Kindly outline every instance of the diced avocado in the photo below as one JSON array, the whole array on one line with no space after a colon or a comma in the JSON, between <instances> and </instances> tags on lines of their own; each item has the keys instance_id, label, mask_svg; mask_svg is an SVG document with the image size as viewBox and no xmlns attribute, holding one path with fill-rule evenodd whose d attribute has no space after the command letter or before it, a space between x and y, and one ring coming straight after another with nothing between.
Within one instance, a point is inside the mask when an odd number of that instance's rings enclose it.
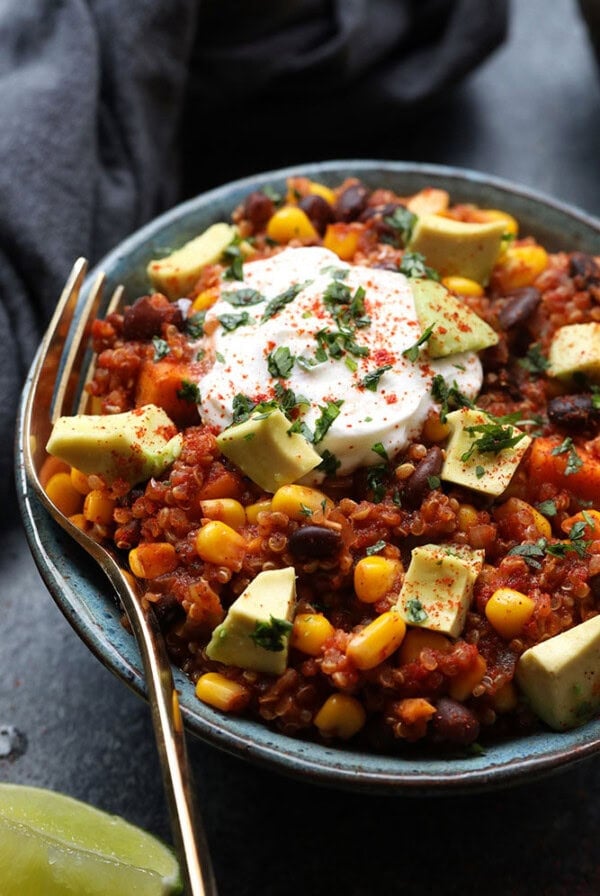
<instances>
[{"instance_id":1,"label":"diced avocado","mask_svg":"<svg viewBox=\"0 0 600 896\"><path fill-rule=\"evenodd\" d=\"M147 268L148 275L155 289L161 292L171 299L175 299L187 296L198 279L203 268L220 260L224 251L236 235L238 230L233 226L222 222L211 226L201 234L165 258L150 261Z\"/></svg>"},{"instance_id":2,"label":"diced avocado","mask_svg":"<svg viewBox=\"0 0 600 896\"><path fill-rule=\"evenodd\" d=\"M550 366L548 370L549 375L562 379L568 380L577 374L582 374L596 382L600 381L600 323L590 322L590 323L566 325L558 329L555 334L549 349L549 358Z\"/></svg>"},{"instance_id":3,"label":"diced avocado","mask_svg":"<svg viewBox=\"0 0 600 896\"><path fill-rule=\"evenodd\" d=\"M424 214L419 217L414 227L409 246L409 250L423 254L427 264L443 276L459 275L486 285L500 252L502 239L505 229L505 222L495 221L480 223L462 222L434 214Z\"/></svg>"},{"instance_id":4,"label":"diced avocado","mask_svg":"<svg viewBox=\"0 0 600 896\"><path fill-rule=\"evenodd\" d=\"M585 722L600 709L600 616L595 616L576 626L534 646L524 652L517 663L516 680L537 715L550 727L559 731L579 726Z\"/></svg>"},{"instance_id":5,"label":"diced avocado","mask_svg":"<svg viewBox=\"0 0 600 896\"><path fill-rule=\"evenodd\" d=\"M290 433L291 423L280 409L276 409L267 413L255 414L246 421L230 426L217 437L217 442L222 453L233 462L251 479L265 491L274 493L280 486L293 483L321 463L321 457L300 433Z\"/></svg>"},{"instance_id":6,"label":"diced avocado","mask_svg":"<svg viewBox=\"0 0 600 896\"><path fill-rule=\"evenodd\" d=\"M463 629L467 612L471 602L474 584L483 566L484 551L470 549L463 546L427 544L413 549L410 562L397 603L397 609L407 623L447 634L452 637L458 637Z\"/></svg>"},{"instance_id":7,"label":"diced avocado","mask_svg":"<svg viewBox=\"0 0 600 896\"><path fill-rule=\"evenodd\" d=\"M423 331L432 328L431 335L427 342L427 352L431 358L439 358L465 351L479 351L497 343L499 338L495 331L463 302L451 295L445 287L433 280L421 279L410 279L417 316Z\"/></svg>"},{"instance_id":8,"label":"diced avocado","mask_svg":"<svg viewBox=\"0 0 600 896\"><path fill-rule=\"evenodd\" d=\"M447 420L452 429L446 452L446 456L440 475L441 479L493 496L499 496L507 487L531 441L530 437L511 424L499 423L479 409L462 408L447 415ZM499 450L495 449L507 441L513 444ZM488 446L494 450L480 450Z\"/></svg>"},{"instance_id":9,"label":"diced avocado","mask_svg":"<svg viewBox=\"0 0 600 896\"><path fill-rule=\"evenodd\" d=\"M60 458L84 473L100 475L109 485L119 478L134 484L161 474L181 453L183 437L163 409L152 403L131 411L110 415L78 415L58 418L46 447L48 453Z\"/></svg>"},{"instance_id":10,"label":"diced avocado","mask_svg":"<svg viewBox=\"0 0 600 896\"><path fill-rule=\"evenodd\" d=\"M230 607L225 619L214 631L206 652L211 659L229 665L274 675L280 675L285 671L287 664L289 641L295 607L295 571L292 566L281 569L264 571L260 573Z\"/></svg>"}]
</instances>

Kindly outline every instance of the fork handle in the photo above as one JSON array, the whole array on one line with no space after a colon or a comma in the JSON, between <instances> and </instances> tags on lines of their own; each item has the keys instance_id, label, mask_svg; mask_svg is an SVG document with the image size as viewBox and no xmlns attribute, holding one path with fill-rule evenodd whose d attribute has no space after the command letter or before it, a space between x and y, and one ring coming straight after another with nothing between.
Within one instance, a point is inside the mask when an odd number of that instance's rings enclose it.
<instances>
[{"instance_id":1,"label":"fork handle","mask_svg":"<svg viewBox=\"0 0 600 896\"><path fill-rule=\"evenodd\" d=\"M145 609L132 585L117 568L117 573L109 576L120 597L138 643L142 657L155 737L160 759L164 786L177 853L180 859L185 896L217 896L217 888L205 834L195 807L194 791L177 691L175 687L163 635L152 607Z\"/></svg>"}]
</instances>

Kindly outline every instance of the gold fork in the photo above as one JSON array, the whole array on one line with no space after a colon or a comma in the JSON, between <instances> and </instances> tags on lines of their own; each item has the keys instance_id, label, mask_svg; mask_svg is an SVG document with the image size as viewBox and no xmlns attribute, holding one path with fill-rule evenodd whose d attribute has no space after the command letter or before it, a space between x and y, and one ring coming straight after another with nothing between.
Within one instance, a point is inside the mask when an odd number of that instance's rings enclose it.
<instances>
[{"instance_id":1,"label":"gold fork","mask_svg":"<svg viewBox=\"0 0 600 896\"><path fill-rule=\"evenodd\" d=\"M79 259L74 265L36 357L24 406L21 440L22 460L28 481L39 500L57 523L91 555L109 579L123 606L140 649L156 741L160 758L174 841L180 863L186 893L190 896L216 896L217 891L206 839L194 806L193 790L178 699L162 634L152 609L142 604L132 578L123 571L116 556L73 524L50 501L40 481L39 472L46 455L44 450L54 422L60 416L73 413L82 406L82 385L88 380L92 362L87 343L90 324L98 312L104 284L104 275L99 275L80 309L78 299L87 268L86 259ZM109 308L117 305L122 293L120 286L112 296Z\"/></svg>"}]
</instances>

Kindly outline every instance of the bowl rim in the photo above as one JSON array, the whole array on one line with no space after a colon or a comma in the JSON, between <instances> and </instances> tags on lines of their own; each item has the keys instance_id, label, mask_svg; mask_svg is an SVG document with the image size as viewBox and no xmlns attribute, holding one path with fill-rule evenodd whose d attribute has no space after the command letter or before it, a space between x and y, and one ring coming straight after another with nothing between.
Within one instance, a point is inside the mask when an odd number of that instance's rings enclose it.
<instances>
[{"instance_id":1,"label":"bowl rim","mask_svg":"<svg viewBox=\"0 0 600 896\"><path fill-rule=\"evenodd\" d=\"M182 717L190 733L229 753L284 774L343 789L383 794L432 795L488 790L537 779L595 755L600 749L600 718L572 731L559 734L545 731L493 745L488 753L454 756L392 755L360 752L288 737L252 720L223 715L198 701L188 678L174 666L175 685L181 694ZM140 696L147 697L136 642L121 626L117 606L105 598L111 589L83 552L51 521L27 484L19 446L25 396L31 382L31 369L25 381L17 422L16 479L19 505L29 546L43 580L62 613L93 654ZM571 205L505 179L464 168L418 163L360 159L294 165L235 180L181 203L141 227L101 259L88 274L82 293L82 299L99 271L117 269L132 252L145 245L166 228L232 197L293 176L319 177L325 175L349 176L380 172L419 179L444 181L452 194L452 181L466 188L493 189L566 218L598 236L600 253L600 220Z\"/></svg>"}]
</instances>

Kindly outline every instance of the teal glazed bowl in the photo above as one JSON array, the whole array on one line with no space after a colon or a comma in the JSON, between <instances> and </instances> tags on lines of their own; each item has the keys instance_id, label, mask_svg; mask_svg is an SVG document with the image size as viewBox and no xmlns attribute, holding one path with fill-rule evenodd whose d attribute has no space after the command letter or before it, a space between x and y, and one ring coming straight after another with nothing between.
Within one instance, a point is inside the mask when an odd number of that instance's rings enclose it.
<instances>
[{"instance_id":1,"label":"teal glazed bowl","mask_svg":"<svg viewBox=\"0 0 600 896\"><path fill-rule=\"evenodd\" d=\"M600 749L600 718L566 734L542 731L489 746L480 754L441 756L410 749L396 755L373 754L286 737L254 721L220 713L198 701L191 683L179 670L174 670L185 724L190 732L219 748L263 766L316 783L364 792L431 794L473 791L529 781L595 755ZM107 273L107 296L121 282L130 301L149 290L145 271L148 260L181 245L214 222L226 219L247 194L268 184L281 190L288 176L304 175L332 186L350 175L361 178L367 186L389 188L405 196L427 186L447 189L454 202L472 202L487 207L504 209L519 219L522 234L534 234L549 250L570 249L600 255L600 222L572 208L501 180L470 171L409 163L360 160L330 162L265 173L223 186L178 206L135 233L102 260L86 280L84 295L99 269ZM45 513L26 482L21 458L17 457L17 477L22 515L33 556L50 593L75 630L101 662L143 697L146 693L139 654L133 637L121 626L119 610L110 594L110 586L93 564Z\"/></svg>"}]
</instances>

